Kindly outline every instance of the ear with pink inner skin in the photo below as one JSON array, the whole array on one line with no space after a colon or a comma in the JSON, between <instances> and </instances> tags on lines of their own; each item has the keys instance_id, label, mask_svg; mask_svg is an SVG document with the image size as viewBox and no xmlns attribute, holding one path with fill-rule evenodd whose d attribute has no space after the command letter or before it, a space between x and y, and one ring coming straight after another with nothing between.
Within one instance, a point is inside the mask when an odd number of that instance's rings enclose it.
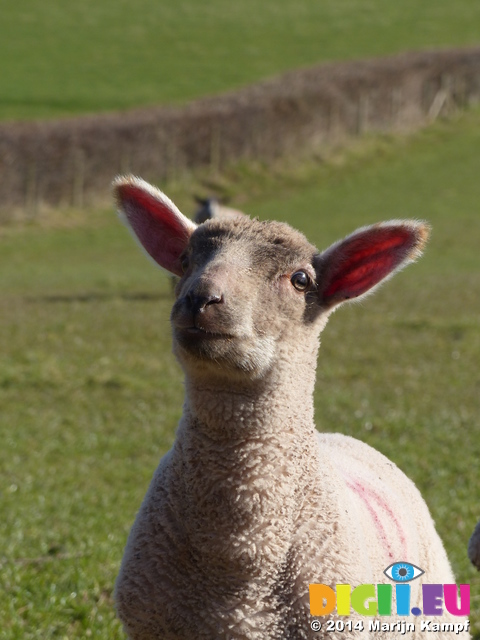
<instances>
[{"instance_id":1,"label":"ear with pink inner skin","mask_svg":"<svg viewBox=\"0 0 480 640\"><path fill-rule=\"evenodd\" d=\"M120 216L145 251L157 264L178 276L182 275L180 256L188 244L191 235L197 226L179 211L172 201L159 190L142 180L133 176L118 177L112 185Z\"/></svg>"},{"instance_id":2,"label":"ear with pink inner skin","mask_svg":"<svg viewBox=\"0 0 480 640\"><path fill-rule=\"evenodd\" d=\"M425 223L410 221L390 221L359 229L349 236L333 245L314 259L317 276L319 303L322 307L329 309L345 301L358 298L372 291L379 285L405 266L420 256L429 235L429 226Z\"/></svg>"}]
</instances>

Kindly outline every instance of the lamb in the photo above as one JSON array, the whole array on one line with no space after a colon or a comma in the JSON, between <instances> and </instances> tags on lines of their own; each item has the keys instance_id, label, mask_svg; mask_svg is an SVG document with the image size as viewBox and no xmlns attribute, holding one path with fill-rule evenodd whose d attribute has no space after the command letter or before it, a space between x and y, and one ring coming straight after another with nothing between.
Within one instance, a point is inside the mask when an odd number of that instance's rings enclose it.
<instances>
[{"instance_id":1,"label":"lamb","mask_svg":"<svg viewBox=\"0 0 480 640\"><path fill-rule=\"evenodd\" d=\"M480 520L476 526L474 531L470 539L468 547L468 554L469 558L473 565L477 567L478 570L480 570Z\"/></svg>"},{"instance_id":2,"label":"lamb","mask_svg":"<svg viewBox=\"0 0 480 640\"><path fill-rule=\"evenodd\" d=\"M200 224L211 219L232 219L232 218L245 215L243 212L224 205L215 197L205 198L196 197L195 199L200 206L196 211L194 215L194 222Z\"/></svg>"},{"instance_id":3,"label":"lamb","mask_svg":"<svg viewBox=\"0 0 480 640\"><path fill-rule=\"evenodd\" d=\"M408 561L426 573L410 583L412 605L422 602L420 584L454 584L451 568L425 503L414 484L388 459L362 442L341 434L319 434L314 426L313 397L319 336L331 312L344 302L364 296L420 254L428 236L428 225L410 221L391 221L360 229L321 253L290 225L273 221L263 222L243 216L225 220L209 220L198 226L183 215L163 193L138 178L129 175L113 182L119 213L144 250L157 264L180 277L171 316L174 352L185 373L186 397L173 448L161 459L129 536L114 593L118 614L131 640L301 640L309 638L374 638L378 640L395 637L391 630L369 631L369 619L351 610L352 627L342 633L328 632L327 624L340 620L338 611L317 619L310 615L309 584L350 585L389 583L383 571L395 561ZM437 639L468 638L468 620L445 613L433 620L460 625L465 632L444 631L435 634ZM392 614L378 619L381 623L401 624L393 603ZM408 638L421 638L419 618L409 617L418 631L406 634Z\"/></svg>"}]
</instances>

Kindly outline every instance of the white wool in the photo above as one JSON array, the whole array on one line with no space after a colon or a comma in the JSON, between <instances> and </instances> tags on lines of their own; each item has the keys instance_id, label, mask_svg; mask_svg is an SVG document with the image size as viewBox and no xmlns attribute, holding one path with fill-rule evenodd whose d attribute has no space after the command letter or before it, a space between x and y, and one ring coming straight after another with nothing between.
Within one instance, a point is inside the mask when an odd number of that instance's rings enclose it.
<instances>
[{"instance_id":1,"label":"white wool","mask_svg":"<svg viewBox=\"0 0 480 640\"><path fill-rule=\"evenodd\" d=\"M186 400L173 447L159 464L129 536L116 586L116 608L131 640L300 640L309 638L392 639L392 631L368 631L369 618L352 613L348 620L364 623L364 631L327 632L327 621L338 619L334 612L322 620L322 632L311 628L308 584L377 584L389 582L383 571L395 561L411 562L425 572L411 583L413 607L420 601L421 584L453 584L454 577L428 509L415 485L388 459L362 442L339 434L318 434L314 425L313 396L319 336L331 311L346 299L361 296L418 256L429 231L420 223L396 221L360 230L321 254L299 233L281 223L261 223L238 215L230 220L204 222L179 249L184 257L185 273L176 288L177 298L172 311L174 350L186 374ZM444 630L434 634L436 639L469 638L469 633ZM149 216L148 203L129 200L137 216ZM421 619L409 617L417 629L404 637L422 639ZM466 622L445 612L435 622ZM391 624L407 620L394 614L378 618ZM161 243L156 262L165 261ZM385 254L393 257L385 269Z\"/></svg>"}]
</instances>

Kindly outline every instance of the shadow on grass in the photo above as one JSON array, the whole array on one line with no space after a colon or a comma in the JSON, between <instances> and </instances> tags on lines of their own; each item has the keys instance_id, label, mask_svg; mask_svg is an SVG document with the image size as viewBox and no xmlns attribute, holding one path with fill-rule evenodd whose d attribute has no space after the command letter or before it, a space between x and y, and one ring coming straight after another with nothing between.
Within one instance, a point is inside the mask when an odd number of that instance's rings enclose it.
<instances>
[{"instance_id":1,"label":"shadow on grass","mask_svg":"<svg viewBox=\"0 0 480 640\"><path fill-rule=\"evenodd\" d=\"M76 302L87 303L99 301L109 301L113 299L120 299L128 301L155 301L168 300L173 298L172 294L164 292L160 293L148 293L144 292L130 293L109 293L92 292L81 294L61 294L38 296L27 296L26 301L30 303L71 303Z\"/></svg>"}]
</instances>

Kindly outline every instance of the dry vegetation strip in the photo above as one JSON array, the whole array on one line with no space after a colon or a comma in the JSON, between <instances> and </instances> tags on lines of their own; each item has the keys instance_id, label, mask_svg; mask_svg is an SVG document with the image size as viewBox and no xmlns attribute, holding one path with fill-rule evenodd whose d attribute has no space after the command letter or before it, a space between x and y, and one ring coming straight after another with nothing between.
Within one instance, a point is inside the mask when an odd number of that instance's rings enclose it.
<instances>
[{"instance_id":1,"label":"dry vegetation strip","mask_svg":"<svg viewBox=\"0 0 480 640\"><path fill-rule=\"evenodd\" d=\"M8 218L13 208L24 208L34 216L42 204L83 206L107 195L112 176L118 173L133 172L153 181L163 180L188 169L209 165L217 169L239 158L270 159L306 147L320 149L327 143L371 130L382 131L418 127L446 112L480 100L480 48L405 54L385 59L330 64L285 74L275 79L218 97L199 100L179 109L162 107L136 110L127 113L81 117L48 122L0 124L0 200L4 218Z\"/></svg>"}]
</instances>

